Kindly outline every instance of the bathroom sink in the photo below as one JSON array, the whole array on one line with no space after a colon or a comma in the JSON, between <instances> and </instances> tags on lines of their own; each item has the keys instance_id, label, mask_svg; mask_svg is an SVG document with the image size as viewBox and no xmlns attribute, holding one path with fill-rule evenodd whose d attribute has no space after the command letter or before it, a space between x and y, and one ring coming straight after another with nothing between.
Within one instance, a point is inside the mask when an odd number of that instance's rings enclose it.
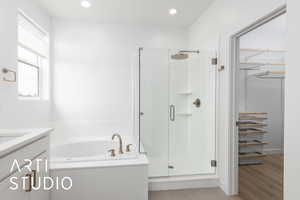
<instances>
[{"instance_id":1,"label":"bathroom sink","mask_svg":"<svg viewBox=\"0 0 300 200\"><path fill-rule=\"evenodd\" d=\"M20 132L14 131L16 132L10 131L2 131L4 130L0 131L0 145L13 140L23 136L26 134L28 134L24 132Z\"/></svg>"},{"instance_id":2,"label":"bathroom sink","mask_svg":"<svg viewBox=\"0 0 300 200\"><path fill-rule=\"evenodd\" d=\"M25 135L26 134L20 135L15 135L9 136L5 135L5 136L0 134L0 145L9 141L16 139Z\"/></svg>"},{"instance_id":3,"label":"bathroom sink","mask_svg":"<svg viewBox=\"0 0 300 200\"><path fill-rule=\"evenodd\" d=\"M0 157L6 155L15 150L41 138L48 135L54 129L50 128L39 128L37 129L0 129Z\"/></svg>"},{"instance_id":4,"label":"bathroom sink","mask_svg":"<svg viewBox=\"0 0 300 200\"><path fill-rule=\"evenodd\" d=\"M6 137L2 136L4 137L0 136L0 144L4 143L11 140L15 138L16 137Z\"/></svg>"}]
</instances>

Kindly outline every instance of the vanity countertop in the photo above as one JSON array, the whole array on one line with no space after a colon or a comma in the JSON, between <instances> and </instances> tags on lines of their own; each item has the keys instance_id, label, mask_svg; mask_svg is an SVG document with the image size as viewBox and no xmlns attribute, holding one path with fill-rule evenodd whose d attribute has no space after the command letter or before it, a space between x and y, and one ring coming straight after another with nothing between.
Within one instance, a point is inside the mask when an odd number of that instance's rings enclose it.
<instances>
[{"instance_id":1,"label":"vanity countertop","mask_svg":"<svg viewBox=\"0 0 300 200\"><path fill-rule=\"evenodd\" d=\"M0 129L0 158L16 150L33 142L34 141L46 136L51 132L54 130L51 128L43 128L39 129Z\"/></svg>"}]
</instances>

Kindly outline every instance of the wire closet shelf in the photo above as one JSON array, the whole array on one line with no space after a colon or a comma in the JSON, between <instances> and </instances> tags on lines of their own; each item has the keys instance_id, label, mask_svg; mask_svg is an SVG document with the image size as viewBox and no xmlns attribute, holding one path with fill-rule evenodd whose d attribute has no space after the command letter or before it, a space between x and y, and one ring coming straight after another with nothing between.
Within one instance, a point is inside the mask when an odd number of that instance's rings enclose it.
<instances>
[{"instance_id":1,"label":"wire closet shelf","mask_svg":"<svg viewBox=\"0 0 300 200\"><path fill-rule=\"evenodd\" d=\"M244 70L247 71L248 76L257 77L255 78L264 79L284 79L285 77L285 57L286 51L284 50L280 50L260 49L240 49L240 70Z\"/></svg>"}]
</instances>

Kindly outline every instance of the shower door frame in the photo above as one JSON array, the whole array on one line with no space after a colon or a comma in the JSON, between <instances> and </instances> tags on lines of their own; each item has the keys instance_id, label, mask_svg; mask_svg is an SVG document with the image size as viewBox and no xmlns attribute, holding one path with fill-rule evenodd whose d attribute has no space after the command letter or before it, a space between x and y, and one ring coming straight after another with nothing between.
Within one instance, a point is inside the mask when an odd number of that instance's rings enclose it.
<instances>
[{"instance_id":1,"label":"shower door frame","mask_svg":"<svg viewBox=\"0 0 300 200\"><path fill-rule=\"evenodd\" d=\"M238 152L239 147L238 142L239 138L238 133L238 129L236 124L238 120L238 101L239 103L238 83L237 83L239 72L239 41L240 37L271 21L276 18L286 13L287 13L287 8L286 3L278 8L267 14L258 20L251 24L237 31L226 36L225 47L225 57L227 58L226 65L228 68L229 99L229 111L228 120L229 118L228 126L229 142L227 147L228 153L229 166L225 166L228 170L228 178L227 187L223 185L223 188L228 195L237 195L239 192L239 175Z\"/></svg>"}]
</instances>

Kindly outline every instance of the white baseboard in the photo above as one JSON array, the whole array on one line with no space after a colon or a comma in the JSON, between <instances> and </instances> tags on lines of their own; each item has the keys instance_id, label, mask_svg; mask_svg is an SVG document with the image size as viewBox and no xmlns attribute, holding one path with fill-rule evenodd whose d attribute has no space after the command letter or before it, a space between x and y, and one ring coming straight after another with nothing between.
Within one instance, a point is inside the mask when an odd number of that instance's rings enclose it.
<instances>
[{"instance_id":1,"label":"white baseboard","mask_svg":"<svg viewBox=\"0 0 300 200\"><path fill-rule=\"evenodd\" d=\"M268 149L264 149L264 153L267 154L279 154L283 153L282 149L280 148L272 148Z\"/></svg>"},{"instance_id":2,"label":"white baseboard","mask_svg":"<svg viewBox=\"0 0 300 200\"><path fill-rule=\"evenodd\" d=\"M226 195L228 196L237 195L232 193L231 192L229 189L228 185L223 184L220 180L220 186L219 186Z\"/></svg>"},{"instance_id":3,"label":"white baseboard","mask_svg":"<svg viewBox=\"0 0 300 200\"><path fill-rule=\"evenodd\" d=\"M219 187L220 185L219 178L215 175L198 175L196 176L188 176L172 177L152 178L149 179L149 190L152 191L173 190L187 189L204 188L212 188Z\"/></svg>"}]
</instances>

